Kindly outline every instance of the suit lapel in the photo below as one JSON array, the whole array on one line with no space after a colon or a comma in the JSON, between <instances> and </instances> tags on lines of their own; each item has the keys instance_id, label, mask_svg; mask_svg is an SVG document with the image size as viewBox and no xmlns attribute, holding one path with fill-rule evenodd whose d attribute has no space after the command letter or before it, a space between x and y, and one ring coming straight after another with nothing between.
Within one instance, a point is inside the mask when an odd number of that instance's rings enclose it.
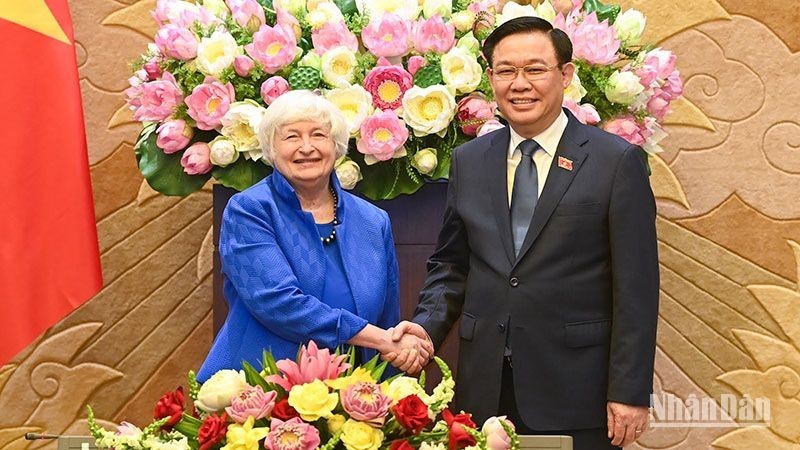
<instances>
[{"instance_id":1,"label":"suit lapel","mask_svg":"<svg viewBox=\"0 0 800 450\"><path fill-rule=\"evenodd\" d=\"M569 122L563 134L551 164L543 190L535 209L529 229L518 256L514 265L518 264L536 240L558 204L575 177L587 155L586 149L582 146L588 141L581 129L581 125L572 115L567 112ZM560 157L572 162L572 170L560 167L558 162Z\"/></svg>"},{"instance_id":2,"label":"suit lapel","mask_svg":"<svg viewBox=\"0 0 800 450\"><path fill-rule=\"evenodd\" d=\"M507 175L508 148L510 139L509 127L505 127L492 141L489 149L485 154L486 169L485 174L487 178L484 185L488 187L494 214L497 223L497 227L509 264L513 264L515 259L511 232L510 217L510 212L508 204Z\"/></svg>"}]
</instances>

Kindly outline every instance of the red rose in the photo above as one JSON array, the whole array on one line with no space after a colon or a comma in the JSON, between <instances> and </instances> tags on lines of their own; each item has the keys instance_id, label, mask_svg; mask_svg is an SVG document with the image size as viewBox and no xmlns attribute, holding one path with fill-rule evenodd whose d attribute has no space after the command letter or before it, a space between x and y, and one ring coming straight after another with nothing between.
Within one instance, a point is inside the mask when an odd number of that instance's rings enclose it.
<instances>
[{"instance_id":1,"label":"red rose","mask_svg":"<svg viewBox=\"0 0 800 450\"><path fill-rule=\"evenodd\" d=\"M211 449L214 445L218 443L226 436L227 428L227 415L223 411L222 415L214 414L207 416L200 426L198 433L198 438L199 450L206 450Z\"/></svg>"},{"instance_id":2,"label":"red rose","mask_svg":"<svg viewBox=\"0 0 800 450\"><path fill-rule=\"evenodd\" d=\"M465 413L460 413L454 416L449 409L445 409L442 413L443 418L450 428L449 433L449 450L458 450L476 444L476 440L464 427L476 428L476 424L471 420L471 414Z\"/></svg>"},{"instance_id":3,"label":"red rose","mask_svg":"<svg viewBox=\"0 0 800 450\"><path fill-rule=\"evenodd\" d=\"M272 417L275 417L284 421L288 420L295 417L299 417L298 413L293 407L289 405L287 397L278 401L275 405L271 413Z\"/></svg>"},{"instance_id":4,"label":"red rose","mask_svg":"<svg viewBox=\"0 0 800 450\"><path fill-rule=\"evenodd\" d=\"M407 441L407 440L404 439L400 440L396 440L391 443L390 450L415 450L413 446Z\"/></svg>"},{"instance_id":5,"label":"red rose","mask_svg":"<svg viewBox=\"0 0 800 450\"><path fill-rule=\"evenodd\" d=\"M174 392L166 392L157 403L154 410L154 418L158 420L169 416L169 419L162 428L169 430L179 422L184 411L185 405L184 400L185 400L182 387L178 387Z\"/></svg>"},{"instance_id":6,"label":"red rose","mask_svg":"<svg viewBox=\"0 0 800 450\"><path fill-rule=\"evenodd\" d=\"M415 434L419 434L424 427L428 425L431 421L428 415L428 406L416 395L412 394L401 399L393 408L393 412L398 422L406 429Z\"/></svg>"}]
</instances>

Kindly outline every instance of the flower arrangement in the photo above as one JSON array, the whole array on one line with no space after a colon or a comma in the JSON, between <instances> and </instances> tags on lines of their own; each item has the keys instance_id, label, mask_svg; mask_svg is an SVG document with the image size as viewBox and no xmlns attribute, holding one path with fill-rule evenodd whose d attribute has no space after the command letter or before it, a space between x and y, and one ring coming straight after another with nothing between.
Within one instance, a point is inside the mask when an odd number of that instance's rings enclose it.
<instances>
[{"instance_id":1,"label":"flower arrangement","mask_svg":"<svg viewBox=\"0 0 800 450\"><path fill-rule=\"evenodd\" d=\"M167 195L186 195L202 187L211 177L224 185L241 190L257 182L271 171L262 154L257 131L264 111L276 97L291 89L316 89L344 112L352 138L349 153L335 164L338 177L346 189L357 187L367 198L384 199L415 192L426 180L447 178L453 148L473 138L502 126L486 73L486 60L480 56L481 41L500 23L521 15L534 15L550 21L572 38L577 69L563 104L582 122L603 127L654 154L661 150L657 143L666 135L660 125L672 101L682 94L682 84L672 52L639 43L646 21L640 12L590 0L539 0L535 6L509 2L499 11L498 0L379 0L158 0L152 15L160 27L147 51L136 61L126 97L135 119L144 125L135 149L140 169L152 188Z\"/></svg>"},{"instance_id":2,"label":"flower arrangement","mask_svg":"<svg viewBox=\"0 0 800 450\"><path fill-rule=\"evenodd\" d=\"M442 360L435 359L444 374L441 382L429 395L424 388L424 373L420 379L397 375L379 383L387 363L377 364L377 356L361 367L353 367L354 351L341 355L319 347L312 341L300 348L296 362L287 359L276 362L268 351L264 355L264 369L259 372L245 362L242 371L221 370L200 385L190 371L188 387L194 408L188 405L182 388L166 393L154 407L154 422L142 429L124 421L113 433L98 426L89 407L89 427L99 448L172 450L315 450L386 450L517 450L519 442L512 423L503 417L491 417L479 431L468 413L453 414L447 407L453 396L454 384L450 370Z\"/></svg>"}]
</instances>

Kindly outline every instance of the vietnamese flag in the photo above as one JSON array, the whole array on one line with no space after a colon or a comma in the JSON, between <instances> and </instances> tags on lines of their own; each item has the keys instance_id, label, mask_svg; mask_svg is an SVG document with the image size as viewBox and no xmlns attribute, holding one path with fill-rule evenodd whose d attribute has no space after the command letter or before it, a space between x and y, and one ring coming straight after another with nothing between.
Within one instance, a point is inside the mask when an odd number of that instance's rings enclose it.
<instances>
[{"instance_id":1,"label":"vietnamese flag","mask_svg":"<svg viewBox=\"0 0 800 450\"><path fill-rule=\"evenodd\" d=\"M7 362L44 332L98 292L102 284L86 142L76 60L76 51L67 0L0 0L0 101L0 165L2 172L0 176L0 365Z\"/></svg>"}]
</instances>

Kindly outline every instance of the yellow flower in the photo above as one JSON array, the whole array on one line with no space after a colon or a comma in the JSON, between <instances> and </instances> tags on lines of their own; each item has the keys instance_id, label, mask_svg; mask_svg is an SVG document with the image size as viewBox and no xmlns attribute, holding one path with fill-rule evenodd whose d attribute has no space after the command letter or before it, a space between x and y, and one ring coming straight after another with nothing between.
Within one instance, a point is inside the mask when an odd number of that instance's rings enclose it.
<instances>
[{"instance_id":1,"label":"yellow flower","mask_svg":"<svg viewBox=\"0 0 800 450\"><path fill-rule=\"evenodd\" d=\"M406 91L403 97L403 118L407 125L413 129L415 136L419 137L431 134L438 134L443 137L449 124L455 115L456 111L455 93L448 87L441 85L433 85L426 88L415 86Z\"/></svg>"},{"instance_id":2,"label":"yellow flower","mask_svg":"<svg viewBox=\"0 0 800 450\"><path fill-rule=\"evenodd\" d=\"M387 382L382 383L383 392L392 399L394 404L395 403L406 396L414 394L416 395L427 404L429 403L429 397L423 388L419 384L418 380L414 378L405 376L401 376L396 378L389 383Z\"/></svg>"},{"instance_id":3,"label":"yellow flower","mask_svg":"<svg viewBox=\"0 0 800 450\"><path fill-rule=\"evenodd\" d=\"M332 434L339 432L342 428L346 420L344 416L340 414L335 414L327 419L328 431Z\"/></svg>"},{"instance_id":4,"label":"yellow flower","mask_svg":"<svg viewBox=\"0 0 800 450\"><path fill-rule=\"evenodd\" d=\"M254 423L254 419L251 415L244 424L232 424L228 426L226 436L227 444L220 450L258 450L260 441L264 439L269 434L269 428L263 427L253 428Z\"/></svg>"},{"instance_id":5,"label":"yellow flower","mask_svg":"<svg viewBox=\"0 0 800 450\"><path fill-rule=\"evenodd\" d=\"M290 405L299 413L303 420L310 422L318 420L320 418L326 418L331 416L332 410L338 405L338 396L334 393L329 393L328 387L320 380L314 380L313 382L300 385L293 386L290 391L288 401Z\"/></svg>"},{"instance_id":6,"label":"yellow flower","mask_svg":"<svg viewBox=\"0 0 800 450\"><path fill-rule=\"evenodd\" d=\"M361 367L357 367L351 375L324 381L330 387L337 390L344 390L356 382L375 382L376 380L371 376L370 372Z\"/></svg>"},{"instance_id":7,"label":"yellow flower","mask_svg":"<svg viewBox=\"0 0 800 450\"><path fill-rule=\"evenodd\" d=\"M324 53L321 58L322 76L323 80L328 84L335 87L346 86L352 84L354 77L354 73L358 63L354 52L345 46L339 46Z\"/></svg>"},{"instance_id":8,"label":"yellow flower","mask_svg":"<svg viewBox=\"0 0 800 450\"><path fill-rule=\"evenodd\" d=\"M366 423L358 421L349 418L344 424L342 428L342 434L341 438L347 450L377 450L380 446L384 439L384 434L380 429L374 428Z\"/></svg>"}]
</instances>

